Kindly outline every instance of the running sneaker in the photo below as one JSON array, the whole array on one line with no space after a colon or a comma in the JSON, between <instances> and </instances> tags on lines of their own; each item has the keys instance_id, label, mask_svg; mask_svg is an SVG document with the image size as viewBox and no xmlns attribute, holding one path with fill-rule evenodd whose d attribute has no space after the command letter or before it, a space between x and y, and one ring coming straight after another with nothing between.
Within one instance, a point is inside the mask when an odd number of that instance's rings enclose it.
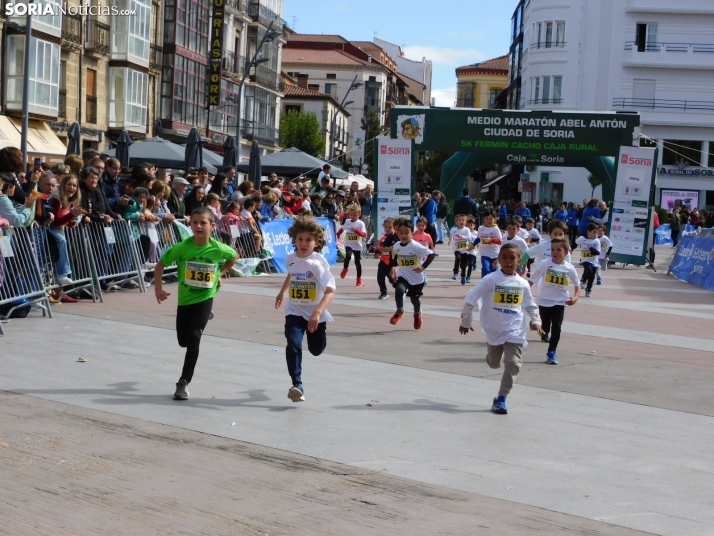
<instances>
[{"instance_id":1,"label":"running sneaker","mask_svg":"<svg viewBox=\"0 0 714 536\"><path fill-rule=\"evenodd\" d=\"M209 318L208 319L209 321L214 319L214 314L212 310L209 314Z\"/></svg>"},{"instance_id":2,"label":"running sneaker","mask_svg":"<svg viewBox=\"0 0 714 536\"><path fill-rule=\"evenodd\" d=\"M414 317L414 329L418 330L422 327L423 323L422 317L422 313L420 311L419 315Z\"/></svg>"},{"instance_id":3,"label":"running sneaker","mask_svg":"<svg viewBox=\"0 0 714 536\"><path fill-rule=\"evenodd\" d=\"M471 278L469 277L466 278L466 283L471 283Z\"/></svg>"},{"instance_id":4,"label":"running sneaker","mask_svg":"<svg viewBox=\"0 0 714 536\"><path fill-rule=\"evenodd\" d=\"M380 294L379 298L377 299L384 300L388 298L389 298L389 294L387 293L383 293L385 294Z\"/></svg>"},{"instance_id":5,"label":"running sneaker","mask_svg":"<svg viewBox=\"0 0 714 536\"><path fill-rule=\"evenodd\" d=\"M395 325L399 323L404 314L404 312L396 311L390 320L390 324Z\"/></svg>"},{"instance_id":6,"label":"running sneaker","mask_svg":"<svg viewBox=\"0 0 714 536\"><path fill-rule=\"evenodd\" d=\"M452 280L457 280L458 278L458 274L454 274L452 278Z\"/></svg>"},{"instance_id":7,"label":"running sneaker","mask_svg":"<svg viewBox=\"0 0 714 536\"><path fill-rule=\"evenodd\" d=\"M558 363L556 356L556 352L554 351L548 351L547 354L547 359L546 363L550 365L557 365Z\"/></svg>"},{"instance_id":8,"label":"running sneaker","mask_svg":"<svg viewBox=\"0 0 714 536\"><path fill-rule=\"evenodd\" d=\"M499 414L507 414L508 412L506 404L506 396L499 395L493 399L492 412Z\"/></svg>"},{"instance_id":9,"label":"running sneaker","mask_svg":"<svg viewBox=\"0 0 714 536\"><path fill-rule=\"evenodd\" d=\"M296 386L292 386L289 391L287 396L294 402L301 402L305 401L304 392L302 385L298 385Z\"/></svg>"},{"instance_id":10,"label":"running sneaker","mask_svg":"<svg viewBox=\"0 0 714 536\"><path fill-rule=\"evenodd\" d=\"M550 342L550 338L549 338L548 334L542 334L541 337L541 341L545 343L549 343Z\"/></svg>"},{"instance_id":11,"label":"running sneaker","mask_svg":"<svg viewBox=\"0 0 714 536\"><path fill-rule=\"evenodd\" d=\"M348 273L348 268L344 268L341 272L340 274L340 278L343 279L345 279Z\"/></svg>"},{"instance_id":12,"label":"running sneaker","mask_svg":"<svg viewBox=\"0 0 714 536\"><path fill-rule=\"evenodd\" d=\"M466 284L466 279L465 277L461 277L461 284L464 285Z\"/></svg>"},{"instance_id":13,"label":"running sneaker","mask_svg":"<svg viewBox=\"0 0 714 536\"><path fill-rule=\"evenodd\" d=\"M73 284L74 283L72 279L65 275L66 276L59 277L57 281L60 286L68 286Z\"/></svg>"},{"instance_id":14,"label":"running sneaker","mask_svg":"<svg viewBox=\"0 0 714 536\"><path fill-rule=\"evenodd\" d=\"M585 297L591 297L591 292L590 290L586 290L585 295Z\"/></svg>"},{"instance_id":15,"label":"running sneaker","mask_svg":"<svg viewBox=\"0 0 714 536\"><path fill-rule=\"evenodd\" d=\"M189 397L189 393L187 388L188 382L184 379L180 379L176 386L176 390L173 399L176 400L187 400Z\"/></svg>"},{"instance_id":16,"label":"running sneaker","mask_svg":"<svg viewBox=\"0 0 714 536\"><path fill-rule=\"evenodd\" d=\"M356 286L359 287L363 286L362 278L361 277L357 277L356 282Z\"/></svg>"},{"instance_id":17,"label":"running sneaker","mask_svg":"<svg viewBox=\"0 0 714 536\"><path fill-rule=\"evenodd\" d=\"M598 279L596 282L596 285L602 285L602 279Z\"/></svg>"}]
</instances>

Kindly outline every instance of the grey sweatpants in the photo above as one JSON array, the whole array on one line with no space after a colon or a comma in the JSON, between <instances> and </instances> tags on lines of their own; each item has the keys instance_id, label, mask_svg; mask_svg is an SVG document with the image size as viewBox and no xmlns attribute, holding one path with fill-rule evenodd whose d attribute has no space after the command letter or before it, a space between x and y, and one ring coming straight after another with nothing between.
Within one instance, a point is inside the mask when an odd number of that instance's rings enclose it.
<instances>
[{"instance_id":1,"label":"grey sweatpants","mask_svg":"<svg viewBox=\"0 0 714 536\"><path fill-rule=\"evenodd\" d=\"M505 369L502 378L499 392L498 394L504 396L508 396L513 386L513 384L520 370L522 362L522 345L514 343L504 343L506 344L494 346L487 344L487 354L486 359L489 366L493 369L499 369L503 363Z\"/></svg>"}]
</instances>

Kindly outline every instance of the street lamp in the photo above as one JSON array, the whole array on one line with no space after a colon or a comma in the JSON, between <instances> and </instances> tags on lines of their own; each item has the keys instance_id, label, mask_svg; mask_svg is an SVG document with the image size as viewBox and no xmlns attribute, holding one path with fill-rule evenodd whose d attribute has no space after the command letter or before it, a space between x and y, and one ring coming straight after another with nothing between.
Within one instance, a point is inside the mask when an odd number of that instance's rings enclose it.
<instances>
[{"instance_id":1,"label":"street lamp","mask_svg":"<svg viewBox=\"0 0 714 536\"><path fill-rule=\"evenodd\" d=\"M354 103L354 101L345 102L350 92L364 85L362 82L357 82L357 76L356 74L336 112L333 115L330 126L330 156L329 160L331 163L334 158L335 146L335 138L334 133L336 118L340 111L344 109L344 107ZM336 179L333 179L333 183L336 184Z\"/></svg>"},{"instance_id":2,"label":"street lamp","mask_svg":"<svg viewBox=\"0 0 714 536\"><path fill-rule=\"evenodd\" d=\"M252 58L246 65L243 72L239 86L236 106L237 108L237 116L236 137L237 145L236 161L239 165L241 161L241 110L243 85L253 66L270 61L270 58L262 57L258 57L264 44L273 40L281 35L281 32L272 29L275 20L273 20L268 27L267 31L258 45ZM237 173L234 182L234 186L237 182Z\"/></svg>"}]
</instances>

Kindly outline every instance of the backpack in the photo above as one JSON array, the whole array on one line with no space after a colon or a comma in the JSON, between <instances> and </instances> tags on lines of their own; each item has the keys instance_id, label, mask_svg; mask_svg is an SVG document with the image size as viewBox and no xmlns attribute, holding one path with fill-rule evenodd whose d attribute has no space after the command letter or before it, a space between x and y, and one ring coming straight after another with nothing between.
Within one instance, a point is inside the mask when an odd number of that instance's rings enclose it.
<instances>
[{"instance_id":1,"label":"backpack","mask_svg":"<svg viewBox=\"0 0 714 536\"><path fill-rule=\"evenodd\" d=\"M437 210L436 217L440 219L444 219L448 217L450 214L450 207L448 203L444 202L445 203L440 203Z\"/></svg>"}]
</instances>

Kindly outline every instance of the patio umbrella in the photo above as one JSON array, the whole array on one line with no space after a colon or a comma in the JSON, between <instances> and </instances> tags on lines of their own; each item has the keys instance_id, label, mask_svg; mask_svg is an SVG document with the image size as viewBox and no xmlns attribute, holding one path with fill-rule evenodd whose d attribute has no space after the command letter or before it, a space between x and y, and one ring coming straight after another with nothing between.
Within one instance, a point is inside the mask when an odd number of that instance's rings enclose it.
<instances>
[{"instance_id":1,"label":"patio umbrella","mask_svg":"<svg viewBox=\"0 0 714 536\"><path fill-rule=\"evenodd\" d=\"M223 167L230 166L235 167L237 162L237 146L235 137L231 136L228 136L225 141L223 145L224 150L223 159Z\"/></svg>"},{"instance_id":2,"label":"patio umbrella","mask_svg":"<svg viewBox=\"0 0 714 536\"><path fill-rule=\"evenodd\" d=\"M159 137L153 137L134 143L131 149L131 157L129 161L129 166L139 165L145 162L151 162L160 168L183 169L185 164L185 147ZM117 151L113 149L101 152L108 156L115 157ZM207 163L203 163L210 173L215 173L217 168Z\"/></svg>"},{"instance_id":3,"label":"patio umbrella","mask_svg":"<svg viewBox=\"0 0 714 536\"><path fill-rule=\"evenodd\" d=\"M75 122L68 128L68 138L67 151L66 155L72 154L76 154L81 155L81 148L80 141L81 131L79 123Z\"/></svg>"},{"instance_id":4,"label":"patio umbrella","mask_svg":"<svg viewBox=\"0 0 714 536\"><path fill-rule=\"evenodd\" d=\"M264 156L261 159L262 172L267 174L274 173L281 175L294 176L305 174L317 176L326 162L318 158L312 156L294 147ZM348 173L334 166L332 168L332 177L337 178L347 178ZM237 165L236 170L242 173L248 173L248 166L245 162Z\"/></svg>"},{"instance_id":5,"label":"patio umbrella","mask_svg":"<svg viewBox=\"0 0 714 536\"><path fill-rule=\"evenodd\" d=\"M260 149L257 142L254 140L251 148L250 157L248 165L248 172L249 178L253 183L255 185L260 185L262 173L261 158Z\"/></svg>"},{"instance_id":6,"label":"patio umbrella","mask_svg":"<svg viewBox=\"0 0 714 536\"><path fill-rule=\"evenodd\" d=\"M193 127L188 136L185 151L185 170L192 168L199 168L203 166L203 153L202 138L197 128Z\"/></svg>"},{"instance_id":7,"label":"patio umbrella","mask_svg":"<svg viewBox=\"0 0 714 536\"><path fill-rule=\"evenodd\" d=\"M130 152L129 147L133 143L127 131L128 130L123 130L118 139L116 149L116 157L119 161L122 168L129 168L130 164Z\"/></svg>"}]
</instances>

